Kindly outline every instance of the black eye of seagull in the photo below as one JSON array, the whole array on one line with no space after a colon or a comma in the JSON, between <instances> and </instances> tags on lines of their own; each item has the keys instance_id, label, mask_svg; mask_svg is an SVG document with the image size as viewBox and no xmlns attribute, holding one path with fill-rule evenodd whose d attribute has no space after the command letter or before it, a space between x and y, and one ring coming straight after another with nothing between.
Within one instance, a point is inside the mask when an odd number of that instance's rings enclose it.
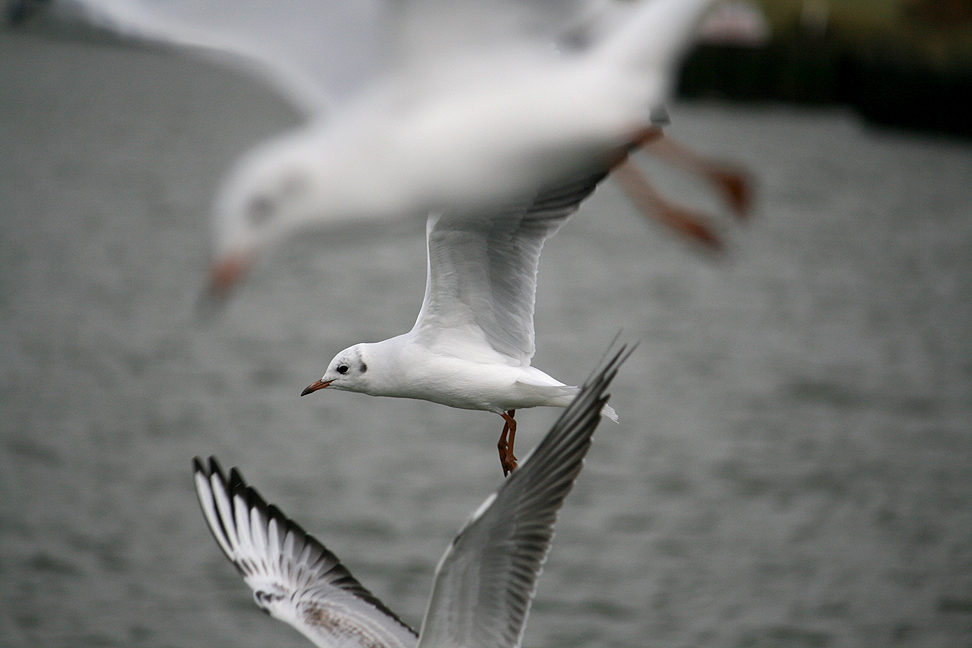
<instances>
[{"instance_id":1,"label":"black eye of seagull","mask_svg":"<svg viewBox=\"0 0 972 648\"><path fill-rule=\"evenodd\" d=\"M337 366L336 371L342 375L347 373L349 369L350 368L346 365L341 365Z\"/></svg>"}]
</instances>

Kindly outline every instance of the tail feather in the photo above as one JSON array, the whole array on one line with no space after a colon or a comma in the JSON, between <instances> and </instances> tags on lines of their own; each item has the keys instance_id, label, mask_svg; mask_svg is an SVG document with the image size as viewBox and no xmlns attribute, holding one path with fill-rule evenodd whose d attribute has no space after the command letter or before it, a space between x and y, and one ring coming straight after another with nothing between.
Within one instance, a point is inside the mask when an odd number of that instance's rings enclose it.
<instances>
[{"instance_id":1,"label":"tail feather","mask_svg":"<svg viewBox=\"0 0 972 648\"><path fill-rule=\"evenodd\" d=\"M546 404L551 406L568 407L580 391L580 387L574 386L562 386L557 388L553 395L549 397ZM600 414L615 423L619 422L619 418L615 409L609 405L605 404L602 408Z\"/></svg>"},{"instance_id":2,"label":"tail feather","mask_svg":"<svg viewBox=\"0 0 972 648\"><path fill-rule=\"evenodd\" d=\"M540 405L559 407L568 407L582 388L577 386L563 385L552 386L548 385L537 385L518 380L517 385L521 391L530 392L536 396ZM601 410L601 415L616 423L619 421L616 411L609 405L605 404Z\"/></svg>"}]
</instances>

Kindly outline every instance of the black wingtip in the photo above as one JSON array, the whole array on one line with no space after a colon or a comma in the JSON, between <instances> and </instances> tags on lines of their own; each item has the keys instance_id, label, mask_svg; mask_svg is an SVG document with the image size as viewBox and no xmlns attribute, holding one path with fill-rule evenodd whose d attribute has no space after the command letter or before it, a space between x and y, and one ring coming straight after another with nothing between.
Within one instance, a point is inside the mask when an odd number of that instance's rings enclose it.
<instances>
[{"instance_id":1,"label":"black wingtip","mask_svg":"<svg viewBox=\"0 0 972 648\"><path fill-rule=\"evenodd\" d=\"M227 484L231 495L247 487L247 485L240 471L237 467L231 467L229 477Z\"/></svg>"},{"instance_id":2,"label":"black wingtip","mask_svg":"<svg viewBox=\"0 0 972 648\"><path fill-rule=\"evenodd\" d=\"M194 474L203 474L207 479L216 474L225 485L226 482L225 474L216 457L211 455L208 460L204 460L198 455L193 457L192 461Z\"/></svg>"},{"instance_id":3,"label":"black wingtip","mask_svg":"<svg viewBox=\"0 0 972 648\"><path fill-rule=\"evenodd\" d=\"M198 456L192 459L194 474L204 476L209 483L215 475L221 488L231 501L241 497L250 510L257 509L264 521L272 521L288 535L293 537L293 543L306 553L304 557L311 569L317 568L317 562L324 561L330 564L329 578L331 583L368 603L395 621L417 638L417 633L352 576L335 555L322 543L283 513L277 506L268 503L256 489L246 483L240 470L236 466L230 469L228 477L214 456L209 457L208 464ZM245 577L247 573L234 557L226 554L230 561L241 575ZM223 547L218 535L229 535L210 526L210 530L217 539L217 543ZM218 513L216 523L223 525L233 524L234 520L224 520ZM268 610L257 601L258 606L266 612Z\"/></svg>"},{"instance_id":4,"label":"black wingtip","mask_svg":"<svg viewBox=\"0 0 972 648\"><path fill-rule=\"evenodd\" d=\"M634 352L640 344L640 339L633 342L618 343L623 332L619 330L611 341L594 369L583 384L582 390L597 382L611 383L616 375L619 368Z\"/></svg>"}]
</instances>

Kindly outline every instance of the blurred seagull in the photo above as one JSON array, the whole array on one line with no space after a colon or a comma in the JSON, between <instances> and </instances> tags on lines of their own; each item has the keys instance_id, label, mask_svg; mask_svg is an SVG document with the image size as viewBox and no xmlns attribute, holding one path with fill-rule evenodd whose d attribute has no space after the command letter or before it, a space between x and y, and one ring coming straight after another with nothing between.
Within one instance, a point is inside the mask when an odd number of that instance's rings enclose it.
<instances>
[{"instance_id":1,"label":"blurred seagull","mask_svg":"<svg viewBox=\"0 0 972 648\"><path fill-rule=\"evenodd\" d=\"M200 53L247 70L283 91L307 117L303 126L274 138L244 155L226 178L214 202L214 260L210 281L210 296L224 297L264 251L300 229L363 219L378 220L501 208L533 195L536 190L609 159L619 147L659 140L676 67L711 0L400 0L331 0L321 3L288 2L252 3L224 0L154 0L23 0L10 4L9 18L23 24L66 19L136 42ZM640 208L710 244L719 242L699 215L670 204L629 165L618 177ZM745 177L708 161L700 173L713 180L734 207Z\"/></svg>"},{"instance_id":2,"label":"blurred seagull","mask_svg":"<svg viewBox=\"0 0 972 648\"><path fill-rule=\"evenodd\" d=\"M623 347L587 383L522 466L474 512L440 559L420 633L415 632L351 575L334 554L246 483L235 467L227 479L214 457L205 465L198 457L193 460L195 485L203 513L217 543L253 591L256 604L273 617L285 621L321 648L449 648L466 646L519 647L540 573L551 545L557 514L580 471L608 396L604 393L628 353Z\"/></svg>"},{"instance_id":3,"label":"blurred seagull","mask_svg":"<svg viewBox=\"0 0 972 648\"><path fill-rule=\"evenodd\" d=\"M422 399L458 408L492 411L505 419L498 446L504 476L517 467L513 449L516 430L515 409L542 406L567 407L578 388L568 386L530 365L535 352L534 311L539 258L545 239L555 233L608 173L604 169L540 193L530 205L500 211L491 215L431 215L427 222L427 282L424 301L413 328L404 334L375 343L360 343L343 350L331 360L321 379L303 389L302 396L327 388L381 396ZM615 411L606 405L603 414L616 421Z\"/></svg>"}]
</instances>

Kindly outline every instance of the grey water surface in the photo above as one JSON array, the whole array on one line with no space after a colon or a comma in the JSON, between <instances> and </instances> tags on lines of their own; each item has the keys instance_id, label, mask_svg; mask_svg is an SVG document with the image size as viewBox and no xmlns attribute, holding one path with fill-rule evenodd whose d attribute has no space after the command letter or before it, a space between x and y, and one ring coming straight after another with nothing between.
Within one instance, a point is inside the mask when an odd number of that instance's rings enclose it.
<instances>
[{"instance_id":1,"label":"grey water surface","mask_svg":"<svg viewBox=\"0 0 972 648\"><path fill-rule=\"evenodd\" d=\"M671 133L692 146L745 163L759 179L759 209L749 224L734 223L705 185L639 157L672 196L719 213L728 253L709 256L640 218L615 185L608 181L543 252L537 302L537 366L567 382L581 382L616 333L643 341L612 388L621 424L602 423L581 478L564 508L523 642L529 647L739 646L972 646L972 147L965 143L869 130L844 111L681 103L672 107ZM240 151L297 120L280 100L241 77L157 53L0 34L0 614L0 646L309 646L292 630L260 613L204 526L189 478L191 456L216 454L332 549L361 581L413 625L419 625L437 560L461 523L502 480L495 449L501 418L427 403L326 392L298 398L335 352L354 342L387 337L409 329L422 300L425 265L421 222L347 229L294 241L268 260L220 316L201 322L193 310L208 258L208 206L221 175ZM538 441L557 411L520 411L520 455Z\"/></svg>"}]
</instances>

